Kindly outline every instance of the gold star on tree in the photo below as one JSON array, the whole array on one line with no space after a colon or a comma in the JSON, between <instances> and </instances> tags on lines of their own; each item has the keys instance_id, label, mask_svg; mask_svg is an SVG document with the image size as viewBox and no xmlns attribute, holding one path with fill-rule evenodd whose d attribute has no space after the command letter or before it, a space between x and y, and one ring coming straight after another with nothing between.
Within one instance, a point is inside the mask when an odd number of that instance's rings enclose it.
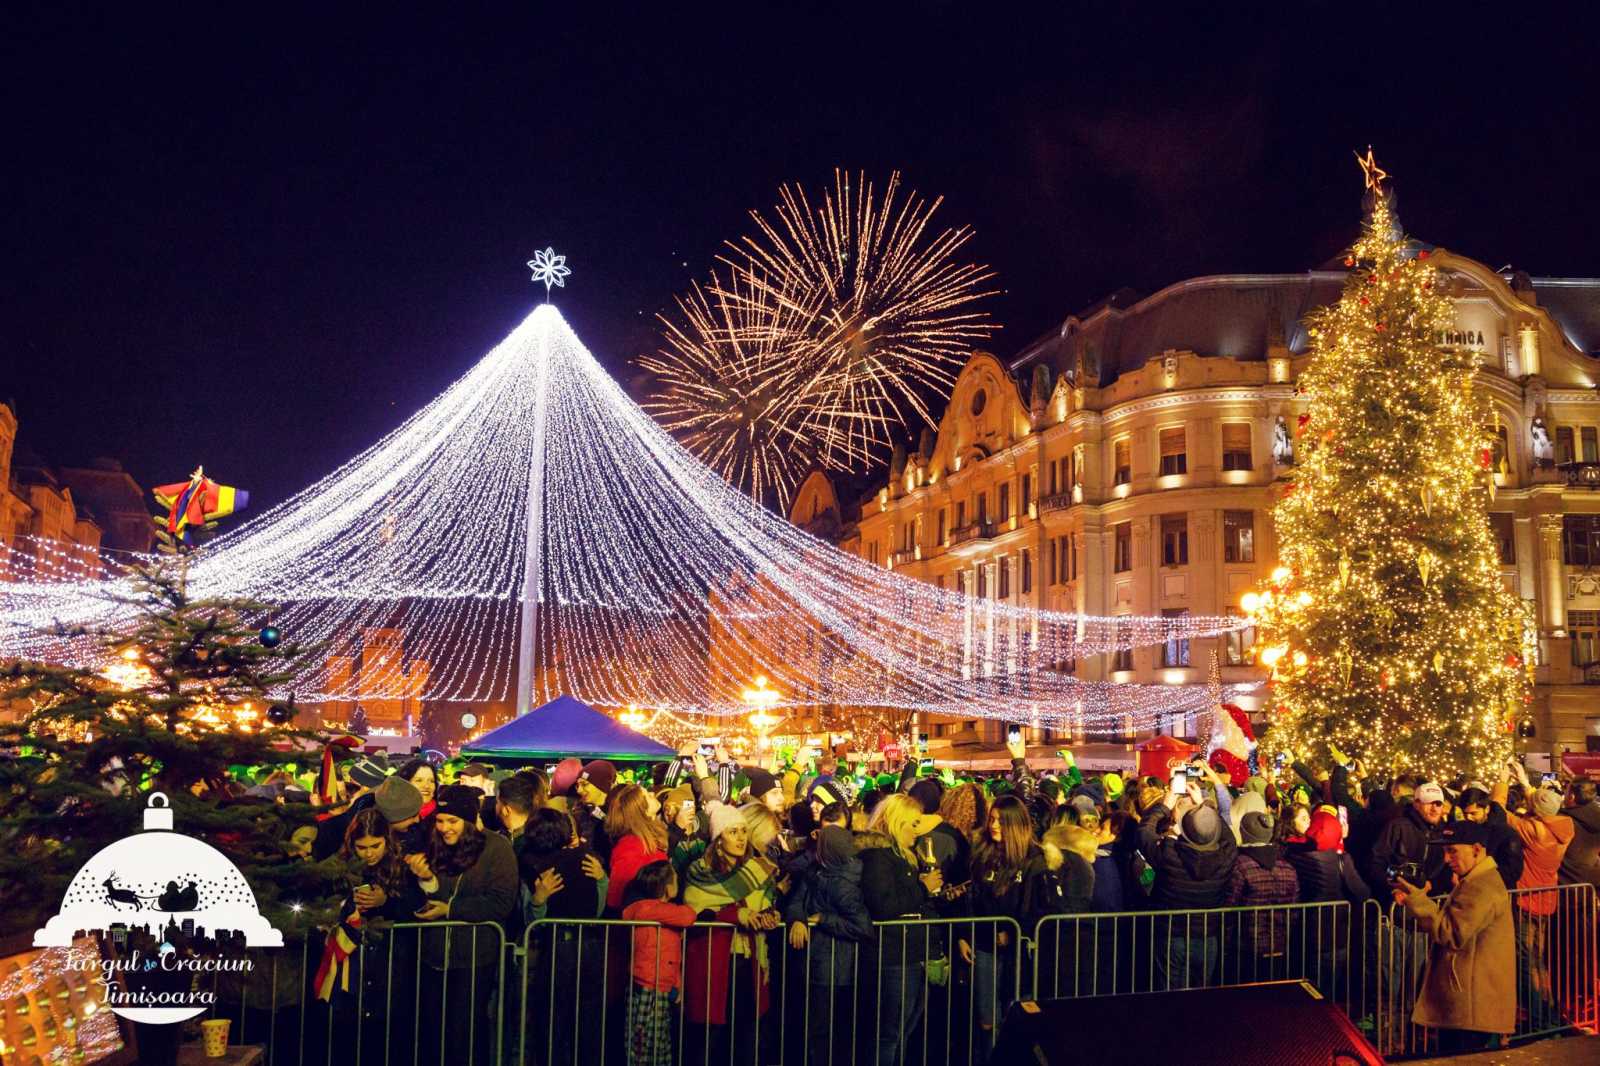
<instances>
[{"instance_id":1,"label":"gold star on tree","mask_svg":"<svg viewBox=\"0 0 1600 1066\"><path fill-rule=\"evenodd\" d=\"M1365 188L1371 190L1380 190L1381 183L1388 175L1375 161L1373 150L1370 144L1364 158L1359 152L1354 153L1363 171Z\"/></svg>"}]
</instances>

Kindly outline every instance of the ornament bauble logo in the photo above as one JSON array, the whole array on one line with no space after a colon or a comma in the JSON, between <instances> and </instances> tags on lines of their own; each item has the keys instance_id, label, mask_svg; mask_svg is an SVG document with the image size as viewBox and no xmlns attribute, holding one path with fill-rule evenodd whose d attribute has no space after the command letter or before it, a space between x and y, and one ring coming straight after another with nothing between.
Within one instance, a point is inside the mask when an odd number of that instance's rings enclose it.
<instances>
[{"instance_id":1,"label":"ornament bauble logo","mask_svg":"<svg viewBox=\"0 0 1600 1066\"><path fill-rule=\"evenodd\" d=\"M104 847L81 867L68 887L60 910L34 935L34 947L72 948L76 938L95 933L111 944L110 958L83 957L75 951L69 964L74 968L98 971L107 1006L120 1016L137 1022L176 1023L199 1015L212 1005L212 979L194 980L195 975L248 971L251 965L244 948L283 947L283 935L261 916L249 882L227 857L206 842L173 830L173 813L164 792L148 796L143 831Z\"/></svg>"}]
</instances>

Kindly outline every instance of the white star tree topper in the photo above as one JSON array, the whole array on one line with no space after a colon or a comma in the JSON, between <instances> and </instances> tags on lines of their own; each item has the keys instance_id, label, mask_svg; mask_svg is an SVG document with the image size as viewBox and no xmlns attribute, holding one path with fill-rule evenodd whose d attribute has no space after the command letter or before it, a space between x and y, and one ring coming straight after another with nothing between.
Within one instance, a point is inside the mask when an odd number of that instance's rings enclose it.
<instances>
[{"instance_id":1,"label":"white star tree topper","mask_svg":"<svg viewBox=\"0 0 1600 1066\"><path fill-rule=\"evenodd\" d=\"M564 287L564 281L572 272L566 265L566 256L555 254L551 246L541 251L536 252L534 258L528 261L527 265L532 271L532 281L543 282L546 287L547 302L552 287Z\"/></svg>"}]
</instances>

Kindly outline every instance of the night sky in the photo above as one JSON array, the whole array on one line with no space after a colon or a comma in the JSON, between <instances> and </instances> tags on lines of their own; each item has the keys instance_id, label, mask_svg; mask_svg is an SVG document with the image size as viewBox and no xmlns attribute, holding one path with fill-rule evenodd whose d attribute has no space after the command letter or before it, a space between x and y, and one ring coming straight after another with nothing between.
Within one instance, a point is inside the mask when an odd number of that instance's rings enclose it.
<instances>
[{"instance_id":1,"label":"night sky","mask_svg":"<svg viewBox=\"0 0 1600 1066\"><path fill-rule=\"evenodd\" d=\"M218 479L253 490L258 510L326 473L434 396L517 323L539 298L522 263L551 243L575 270L557 303L587 345L627 380L629 358L655 345L654 318L790 179L818 188L839 165L947 197L939 219L976 228L971 254L994 267L1006 292L988 306L1003 329L991 347L1004 356L1117 287L1149 290L1206 272L1301 272L1335 255L1356 232L1362 187L1350 150L1371 143L1396 179L1405 226L1420 238L1538 275L1600 275L1592 26L1514 6L1423 5L1422 24L1403 25L1405 5L1283 4L1223 17L1232 6L1104 5L1106 22L982 4L740 5L719 16L709 5L535 4L517 19L430 5L440 20L423 23L368 5L357 15L211 5L164 23L147 6L129 23L11 10L0 37L8 161L0 169L9 265L0 294L0 398L15 398L25 443L55 462L119 456L143 484L181 479L199 461Z\"/></svg>"}]
</instances>

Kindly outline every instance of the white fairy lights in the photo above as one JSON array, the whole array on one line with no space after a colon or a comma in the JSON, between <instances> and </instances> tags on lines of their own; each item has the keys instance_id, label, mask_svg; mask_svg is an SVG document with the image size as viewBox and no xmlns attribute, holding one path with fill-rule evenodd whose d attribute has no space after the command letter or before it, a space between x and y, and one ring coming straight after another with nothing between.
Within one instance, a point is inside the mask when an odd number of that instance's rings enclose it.
<instances>
[{"instance_id":1,"label":"white fairy lights","mask_svg":"<svg viewBox=\"0 0 1600 1066\"><path fill-rule=\"evenodd\" d=\"M1091 729L1132 720L1143 728L1203 708L1214 696L1201 686L1094 683L1051 671L1050 664L1136 646L1215 635L1241 625L1225 617L1097 617L1032 610L969 597L893 573L821 542L765 510L701 464L631 400L578 341L556 309L546 303L444 393L381 441L297 495L199 551L189 567L193 595L244 595L282 605L274 620L292 640L328 643L331 655L345 655L368 628L399 628L409 657L429 663L423 690L401 669L330 685L323 675L299 679L298 700L376 698L483 700L512 694L526 561L537 560L537 657L528 705L564 692L606 707L642 706L673 715L745 715L750 678L766 676L776 706L861 706L1000 717ZM0 584L0 655L68 655L52 625L105 625L118 617L117 582L84 580L81 560L30 554L17 582Z\"/></svg>"}]
</instances>

